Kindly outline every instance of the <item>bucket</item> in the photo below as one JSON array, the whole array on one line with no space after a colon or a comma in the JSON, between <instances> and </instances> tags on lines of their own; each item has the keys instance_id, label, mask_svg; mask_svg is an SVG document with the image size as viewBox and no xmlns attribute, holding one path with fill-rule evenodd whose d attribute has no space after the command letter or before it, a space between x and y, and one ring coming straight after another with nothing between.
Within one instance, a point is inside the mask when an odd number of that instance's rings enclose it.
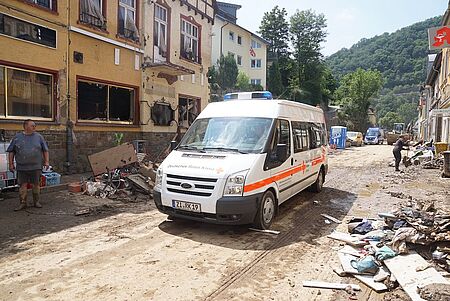
<instances>
[{"instance_id":1,"label":"bucket","mask_svg":"<svg viewBox=\"0 0 450 301\"><path fill-rule=\"evenodd\" d=\"M446 177L450 177L450 151L445 151L443 152L444 158L444 163L443 176Z\"/></svg>"},{"instance_id":2,"label":"bucket","mask_svg":"<svg viewBox=\"0 0 450 301\"><path fill-rule=\"evenodd\" d=\"M435 149L436 155L437 156L442 152L447 151L448 147L448 144L445 142L437 142L433 145L435 145Z\"/></svg>"}]
</instances>

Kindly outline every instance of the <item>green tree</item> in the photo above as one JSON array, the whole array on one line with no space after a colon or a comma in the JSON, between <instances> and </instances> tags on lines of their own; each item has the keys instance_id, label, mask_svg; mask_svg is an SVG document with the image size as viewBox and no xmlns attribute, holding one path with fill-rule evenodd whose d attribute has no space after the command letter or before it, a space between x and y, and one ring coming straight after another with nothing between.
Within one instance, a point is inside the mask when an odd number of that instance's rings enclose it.
<instances>
[{"instance_id":1,"label":"green tree","mask_svg":"<svg viewBox=\"0 0 450 301\"><path fill-rule=\"evenodd\" d=\"M209 87L210 89L210 102L216 102L221 100L222 98L221 92L221 88L218 83L218 72L214 65L210 67L209 68L207 74Z\"/></svg>"},{"instance_id":2,"label":"green tree","mask_svg":"<svg viewBox=\"0 0 450 301\"><path fill-rule=\"evenodd\" d=\"M386 115L379 119L379 125L386 129L390 130L393 128L393 124L396 123L401 123L405 121L403 119L398 113L394 112L388 112Z\"/></svg>"},{"instance_id":3,"label":"green tree","mask_svg":"<svg viewBox=\"0 0 450 301\"><path fill-rule=\"evenodd\" d=\"M281 74L278 62L274 61L269 68L267 81L267 85L268 89L274 96L274 97L279 96L283 93L284 89L282 82Z\"/></svg>"},{"instance_id":4,"label":"green tree","mask_svg":"<svg viewBox=\"0 0 450 301\"><path fill-rule=\"evenodd\" d=\"M413 122L418 118L417 103L402 103L397 110L398 115L402 117L403 120L406 125Z\"/></svg>"},{"instance_id":5,"label":"green tree","mask_svg":"<svg viewBox=\"0 0 450 301\"><path fill-rule=\"evenodd\" d=\"M260 25L259 32L264 39L268 40L271 43L268 47L268 54L269 58L277 57L276 58L284 57L288 56L289 52L289 48L288 44L289 38L289 25L287 19L286 20L287 14L286 9L276 6L269 12L265 12Z\"/></svg>"},{"instance_id":6,"label":"green tree","mask_svg":"<svg viewBox=\"0 0 450 301\"><path fill-rule=\"evenodd\" d=\"M242 71L239 71L237 78L237 82L236 87L239 91L250 91L251 89L250 79L248 75Z\"/></svg>"},{"instance_id":7,"label":"green tree","mask_svg":"<svg viewBox=\"0 0 450 301\"><path fill-rule=\"evenodd\" d=\"M221 89L221 90L226 92L234 89L236 85L238 73L238 68L235 59L232 55L229 54L225 57L222 55L219 60L218 65L218 69L217 82Z\"/></svg>"},{"instance_id":8,"label":"green tree","mask_svg":"<svg viewBox=\"0 0 450 301\"><path fill-rule=\"evenodd\" d=\"M312 104L317 104L322 102L321 95L321 82L323 79L322 75L323 69L321 60L322 56L320 52L322 42L324 42L327 34L325 30L326 26L326 20L323 14L316 14L311 10L301 11L297 10L290 20L290 27L291 41L293 45L293 51L295 59L295 64L294 68L295 72L291 81L291 89L293 88L295 99ZM292 86L294 84L299 86ZM304 97L310 97L305 99Z\"/></svg>"},{"instance_id":9,"label":"green tree","mask_svg":"<svg viewBox=\"0 0 450 301\"><path fill-rule=\"evenodd\" d=\"M374 70L364 70L359 68L354 72L346 75L341 79L340 87L336 90L335 97L339 104L343 106L343 110L340 117L353 130L357 130L363 132L367 128L368 122L368 117L367 113L371 104L371 100L378 94L382 86L383 82L381 72Z\"/></svg>"}]
</instances>

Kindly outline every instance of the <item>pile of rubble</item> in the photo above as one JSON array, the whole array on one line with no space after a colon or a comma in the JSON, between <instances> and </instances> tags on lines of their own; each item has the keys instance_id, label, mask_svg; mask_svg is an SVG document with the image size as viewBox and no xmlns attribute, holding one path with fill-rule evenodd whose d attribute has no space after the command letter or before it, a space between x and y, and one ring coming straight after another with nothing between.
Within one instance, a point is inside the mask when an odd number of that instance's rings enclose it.
<instances>
[{"instance_id":1,"label":"pile of rubble","mask_svg":"<svg viewBox=\"0 0 450 301\"><path fill-rule=\"evenodd\" d=\"M434 201L420 201L412 199L408 199L391 213L380 213L378 218L368 219L354 218L347 222L347 233L334 231L327 237L346 243L337 253L342 266L333 270L340 276L346 276L351 275L377 292L391 290L400 285L407 295L413 300L450 300L450 283L445 277L450 277L450 213L435 207Z\"/></svg>"},{"instance_id":2,"label":"pile of rubble","mask_svg":"<svg viewBox=\"0 0 450 301\"><path fill-rule=\"evenodd\" d=\"M79 186L79 190L88 195L97 197L114 199L128 197L140 193L151 196L156 174L157 165L153 164L153 162L149 161L144 153L137 153L132 144L123 144L116 147L89 156L89 160L94 175L85 180L83 178Z\"/></svg>"}]
</instances>

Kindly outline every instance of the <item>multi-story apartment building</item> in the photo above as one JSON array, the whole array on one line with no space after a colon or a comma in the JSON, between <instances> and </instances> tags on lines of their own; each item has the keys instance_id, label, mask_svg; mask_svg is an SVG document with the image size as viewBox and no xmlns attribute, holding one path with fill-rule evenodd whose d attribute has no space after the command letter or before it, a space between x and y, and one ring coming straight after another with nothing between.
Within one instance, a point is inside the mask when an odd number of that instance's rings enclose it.
<instances>
[{"instance_id":1,"label":"multi-story apartment building","mask_svg":"<svg viewBox=\"0 0 450 301\"><path fill-rule=\"evenodd\" d=\"M212 36L212 63L215 65L222 55L226 56L229 54L235 58L239 70L249 76L251 84L261 85L264 89L266 88L267 50L268 42L261 37L242 27L237 24L237 10L242 6L223 2L217 2L217 10L214 23Z\"/></svg>"},{"instance_id":2,"label":"multi-story apartment building","mask_svg":"<svg viewBox=\"0 0 450 301\"><path fill-rule=\"evenodd\" d=\"M47 139L50 147L51 163L59 170L72 172L89 170L87 155L115 145L115 133L124 133L123 141L146 140L152 153L152 146L168 142L176 131L178 119L194 118L206 103L208 89L204 72L210 66L210 35L214 18L214 0L147 1L139 0L120 0L116 1L96 0L0 0L0 129L5 129L7 139L21 129L23 119L31 118L38 122L38 129ZM159 125L160 114L154 104L157 100L171 105L171 114L167 125ZM184 113L184 107L190 107L189 114Z\"/></svg>"},{"instance_id":3,"label":"multi-story apartment building","mask_svg":"<svg viewBox=\"0 0 450 301\"><path fill-rule=\"evenodd\" d=\"M208 102L209 94L206 72L211 65L211 31L214 20L215 1L209 0L167 1L158 0L144 3L145 19L150 21L145 22L144 28L146 44L144 57L142 86L144 93L142 111L144 119L142 127L145 133L153 133L150 140L155 141L155 135L167 142L175 137L175 133L184 132ZM168 143L152 143L152 146L160 152Z\"/></svg>"}]
</instances>

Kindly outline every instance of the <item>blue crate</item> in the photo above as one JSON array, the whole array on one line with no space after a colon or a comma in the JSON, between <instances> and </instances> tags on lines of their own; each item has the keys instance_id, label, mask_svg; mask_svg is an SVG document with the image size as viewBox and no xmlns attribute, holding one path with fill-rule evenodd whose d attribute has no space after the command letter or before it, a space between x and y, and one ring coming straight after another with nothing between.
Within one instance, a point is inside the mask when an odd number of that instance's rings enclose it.
<instances>
[{"instance_id":1,"label":"blue crate","mask_svg":"<svg viewBox=\"0 0 450 301\"><path fill-rule=\"evenodd\" d=\"M60 184L61 176L61 175L55 172L51 172L49 173L45 173L41 174L46 178L46 186L60 185L58 184Z\"/></svg>"}]
</instances>

